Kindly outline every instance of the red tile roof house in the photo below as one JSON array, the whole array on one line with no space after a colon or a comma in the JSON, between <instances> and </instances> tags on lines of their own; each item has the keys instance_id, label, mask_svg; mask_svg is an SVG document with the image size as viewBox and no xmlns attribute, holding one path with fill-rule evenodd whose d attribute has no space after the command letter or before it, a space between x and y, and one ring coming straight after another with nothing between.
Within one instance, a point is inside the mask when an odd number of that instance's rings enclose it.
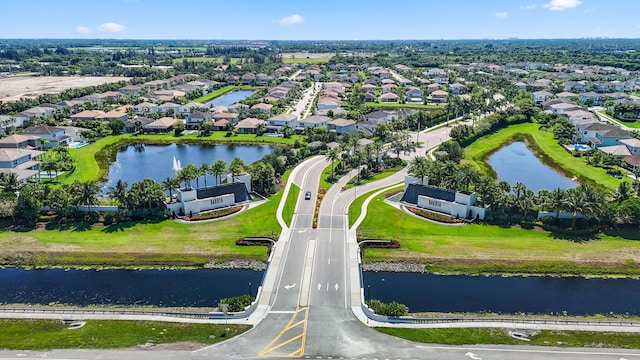
<instances>
[{"instance_id":1,"label":"red tile roof house","mask_svg":"<svg viewBox=\"0 0 640 360\"><path fill-rule=\"evenodd\" d=\"M105 113L101 111L85 110L70 116L71 121L86 120L93 120L99 115L101 115Z\"/></svg>"},{"instance_id":2,"label":"red tile roof house","mask_svg":"<svg viewBox=\"0 0 640 360\"><path fill-rule=\"evenodd\" d=\"M448 93L446 91L440 90L436 90L431 93L429 97L432 102L439 103L445 103L447 100Z\"/></svg>"},{"instance_id":3,"label":"red tile roof house","mask_svg":"<svg viewBox=\"0 0 640 360\"><path fill-rule=\"evenodd\" d=\"M28 135L14 134L0 139L0 148L16 148L35 149L39 149L42 147L41 138L38 136L32 135Z\"/></svg>"},{"instance_id":4,"label":"red tile roof house","mask_svg":"<svg viewBox=\"0 0 640 360\"><path fill-rule=\"evenodd\" d=\"M217 113L213 115L213 119L214 121L225 120L230 121L235 124L239 122L240 114L231 112L223 112L221 113Z\"/></svg>"}]
</instances>

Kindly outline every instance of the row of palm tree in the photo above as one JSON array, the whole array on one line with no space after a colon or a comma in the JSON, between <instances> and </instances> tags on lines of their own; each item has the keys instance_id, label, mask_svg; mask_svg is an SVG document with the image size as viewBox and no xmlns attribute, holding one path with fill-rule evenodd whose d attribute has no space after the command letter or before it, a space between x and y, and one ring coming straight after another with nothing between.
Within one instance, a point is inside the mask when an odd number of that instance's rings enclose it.
<instances>
[{"instance_id":1,"label":"row of palm tree","mask_svg":"<svg viewBox=\"0 0 640 360\"><path fill-rule=\"evenodd\" d=\"M183 184L185 189L190 189L192 180L196 182L196 188L200 188L199 183L201 177L204 181L204 187L207 187L207 175L213 175L216 180L216 184L220 184L222 176L229 172L234 182L236 177L236 176L244 172L246 168L244 161L240 158L235 157L229 164L222 160L217 160L210 164L204 163L199 166L193 164L189 164L184 167L176 174L175 178L167 178L162 183L163 188L168 191L171 197L173 190Z\"/></svg>"}]
</instances>

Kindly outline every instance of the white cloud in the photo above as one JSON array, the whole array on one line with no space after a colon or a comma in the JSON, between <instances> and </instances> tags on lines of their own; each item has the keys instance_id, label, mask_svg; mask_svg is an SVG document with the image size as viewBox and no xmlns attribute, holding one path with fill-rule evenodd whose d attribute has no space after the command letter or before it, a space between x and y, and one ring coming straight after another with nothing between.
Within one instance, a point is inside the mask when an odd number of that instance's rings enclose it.
<instances>
[{"instance_id":1,"label":"white cloud","mask_svg":"<svg viewBox=\"0 0 640 360\"><path fill-rule=\"evenodd\" d=\"M580 5L581 5L582 1L580 0L552 0L548 3L543 5L543 7L553 11L562 11L568 9L574 8Z\"/></svg>"},{"instance_id":2,"label":"white cloud","mask_svg":"<svg viewBox=\"0 0 640 360\"><path fill-rule=\"evenodd\" d=\"M80 33L89 33L90 31L87 27L83 26L76 26L75 28L75 32Z\"/></svg>"},{"instance_id":3,"label":"white cloud","mask_svg":"<svg viewBox=\"0 0 640 360\"><path fill-rule=\"evenodd\" d=\"M523 10L535 10L533 9L537 8L537 4L532 4L530 5L526 5L520 6L520 9Z\"/></svg>"},{"instance_id":4,"label":"white cloud","mask_svg":"<svg viewBox=\"0 0 640 360\"><path fill-rule=\"evenodd\" d=\"M504 18L508 17L508 12L498 12L494 15L499 18Z\"/></svg>"},{"instance_id":5,"label":"white cloud","mask_svg":"<svg viewBox=\"0 0 640 360\"><path fill-rule=\"evenodd\" d=\"M294 15L286 16L276 22L282 25L291 25L299 23L303 23L304 19L301 15L297 14L292 14Z\"/></svg>"},{"instance_id":6,"label":"white cloud","mask_svg":"<svg viewBox=\"0 0 640 360\"><path fill-rule=\"evenodd\" d=\"M99 26L98 25L98 30L104 32L120 32L126 29L126 27L120 24L114 23L104 23Z\"/></svg>"}]
</instances>

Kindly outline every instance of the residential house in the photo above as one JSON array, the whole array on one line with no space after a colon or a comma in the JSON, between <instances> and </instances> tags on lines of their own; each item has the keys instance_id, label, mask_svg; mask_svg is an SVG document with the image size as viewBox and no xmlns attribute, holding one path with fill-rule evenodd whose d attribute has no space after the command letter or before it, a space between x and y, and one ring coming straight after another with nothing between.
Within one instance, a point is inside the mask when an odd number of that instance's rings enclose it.
<instances>
[{"instance_id":1,"label":"residential house","mask_svg":"<svg viewBox=\"0 0 640 360\"><path fill-rule=\"evenodd\" d=\"M255 75L252 73L247 73L243 75L242 74L241 79L243 84L248 85L253 85L256 81L256 75Z\"/></svg>"},{"instance_id":2,"label":"residential house","mask_svg":"<svg viewBox=\"0 0 640 360\"><path fill-rule=\"evenodd\" d=\"M192 113L204 108L204 105L196 102L190 102L188 103L180 106L178 112L184 116L186 116Z\"/></svg>"},{"instance_id":3,"label":"residential house","mask_svg":"<svg viewBox=\"0 0 640 360\"><path fill-rule=\"evenodd\" d=\"M280 132L283 127L286 126L291 127L289 128L294 129L297 127L297 123L298 117L293 114L280 114L275 116L268 119L267 124L267 129L271 132Z\"/></svg>"},{"instance_id":4,"label":"residential house","mask_svg":"<svg viewBox=\"0 0 640 360\"><path fill-rule=\"evenodd\" d=\"M418 104L422 104L424 101L424 92L420 89L416 87L411 87L408 91L407 89L406 95L407 103Z\"/></svg>"},{"instance_id":5,"label":"residential house","mask_svg":"<svg viewBox=\"0 0 640 360\"><path fill-rule=\"evenodd\" d=\"M66 135L64 129L62 128L45 125L38 125L36 126L32 126L27 128L22 131L22 135L31 136L38 136L43 140L43 144L45 148L49 148L64 145L68 145L71 141L71 137Z\"/></svg>"},{"instance_id":6,"label":"residential house","mask_svg":"<svg viewBox=\"0 0 640 360\"><path fill-rule=\"evenodd\" d=\"M142 92L143 88L143 86L141 85L128 85L121 87L119 90L120 92L125 94L128 93L132 93L139 94Z\"/></svg>"},{"instance_id":7,"label":"residential house","mask_svg":"<svg viewBox=\"0 0 640 360\"><path fill-rule=\"evenodd\" d=\"M249 111L249 106L241 103L235 103L228 106L228 111L234 113L240 114L243 115L247 114Z\"/></svg>"},{"instance_id":8,"label":"residential house","mask_svg":"<svg viewBox=\"0 0 640 360\"><path fill-rule=\"evenodd\" d=\"M325 127L326 129L328 122L332 120L330 117L324 116L314 115L304 119L298 119L298 126L295 130L301 131L305 128L309 127L314 128Z\"/></svg>"},{"instance_id":9,"label":"residential house","mask_svg":"<svg viewBox=\"0 0 640 360\"><path fill-rule=\"evenodd\" d=\"M365 102L376 102L377 98L373 93L367 92L366 94L365 92L364 98Z\"/></svg>"},{"instance_id":10,"label":"residential house","mask_svg":"<svg viewBox=\"0 0 640 360\"><path fill-rule=\"evenodd\" d=\"M152 122L146 125L143 125L142 128L144 133L155 134L164 134L168 133L173 130L174 127L177 120L171 117L163 117Z\"/></svg>"},{"instance_id":11,"label":"residential house","mask_svg":"<svg viewBox=\"0 0 640 360\"><path fill-rule=\"evenodd\" d=\"M337 98L331 97L326 97L326 96L318 99L317 105L317 109L320 110L334 110L338 108L340 104L340 102Z\"/></svg>"},{"instance_id":12,"label":"residential house","mask_svg":"<svg viewBox=\"0 0 640 360\"><path fill-rule=\"evenodd\" d=\"M31 178L35 178L39 176L40 168L40 163L39 159L44 153L43 151L22 149L1 148L0 151L0 172L7 173L15 173L17 176L19 181L24 182Z\"/></svg>"},{"instance_id":13,"label":"residential house","mask_svg":"<svg viewBox=\"0 0 640 360\"><path fill-rule=\"evenodd\" d=\"M254 111L261 114L265 114L269 116L271 115L271 110L272 112L273 105L264 103L257 103L250 108L251 111Z\"/></svg>"},{"instance_id":14,"label":"residential house","mask_svg":"<svg viewBox=\"0 0 640 360\"><path fill-rule=\"evenodd\" d=\"M558 115L563 115L568 111L582 110L584 109L580 106L575 104L570 103L566 103L562 102L564 103L560 103L552 105L550 107L551 112Z\"/></svg>"},{"instance_id":15,"label":"residential house","mask_svg":"<svg viewBox=\"0 0 640 360\"><path fill-rule=\"evenodd\" d=\"M201 123L207 122L208 121L212 119L212 114L208 112L195 111L185 117L185 127L188 129L197 129Z\"/></svg>"},{"instance_id":16,"label":"residential house","mask_svg":"<svg viewBox=\"0 0 640 360\"><path fill-rule=\"evenodd\" d=\"M115 109L102 114L95 117L96 120L109 121L119 120L123 121L127 120L128 116L127 112L129 108L133 108L133 105L124 105Z\"/></svg>"},{"instance_id":17,"label":"residential house","mask_svg":"<svg viewBox=\"0 0 640 360\"><path fill-rule=\"evenodd\" d=\"M41 149L42 145L41 139L39 136L31 135L13 134L0 139L0 148L4 148L35 149Z\"/></svg>"},{"instance_id":18,"label":"residential house","mask_svg":"<svg viewBox=\"0 0 640 360\"><path fill-rule=\"evenodd\" d=\"M631 156L632 155L640 155L640 140L635 138L630 138L626 139L622 139L619 141L622 145L626 146Z\"/></svg>"},{"instance_id":19,"label":"residential house","mask_svg":"<svg viewBox=\"0 0 640 360\"><path fill-rule=\"evenodd\" d=\"M160 112L167 114L173 115L177 115L180 111L180 104L178 104L171 102L166 102L164 103L159 105L157 109Z\"/></svg>"},{"instance_id":20,"label":"residential house","mask_svg":"<svg viewBox=\"0 0 640 360\"><path fill-rule=\"evenodd\" d=\"M155 121L155 119L145 117L141 117L137 116L131 119L126 119L124 122L124 129L123 129L125 133L131 133L142 132L142 127L151 123Z\"/></svg>"},{"instance_id":21,"label":"residential house","mask_svg":"<svg viewBox=\"0 0 640 360\"><path fill-rule=\"evenodd\" d=\"M399 99L399 96L394 93L390 92L386 93L385 93L380 96L381 102L393 103L397 103Z\"/></svg>"},{"instance_id":22,"label":"residential house","mask_svg":"<svg viewBox=\"0 0 640 360\"><path fill-rule=\"evenodd\" d=\"M104 114L105 113L101 111L85 110L70 116L71 121L77 121L79 120L88 121L96 119L97 116Z\"/></svg>"},{"instance_id":23,"label":"residential house","mask_svg":"<svg viewBox=\"0 0 640 360\"><path fill-rule=\"evenodd\" d=\"M449 86L449 87L452 94L459 95L464 93L467 91L467 87L464 85L460 83L455 83Z\"/></svg>"},{"instance_id":24,"label":"residential house","mask_svg":"<svg viewBox=\"0 0 640 360\"><path fill-rule=\"evenodd\" d=\"M442 85L434 83L435 84L430 84L427 86L427 90L430 94L431 93L438 90L442 90Z\"/></svg>"},{"instance_id":25,"label":"residential house","mask_svg":"<svg viewBox=\"0 0 640 360\"><path fill-rule=\"evenodd\" d=\"M632 138L629 133L617 127L610 126L610 127L606 129L598 130L595 133L595 137L590 138L588 144L592 147L604 147L609 146L620 145L620 140Z\"/></svg>"},{"instance_id":26,"label":"residential house","mask_svg":"<svg viewBox=\"0 0 640 360\"><path fill-rule=\"evenodd\" d=\"M603 104L603 95L592 91L590 92L584 92L579 94L579 101L582 103L589 103L591 107L592 106L599 106Z\"/></svg>"},{"instance_id":27,"label":"residential house","mask_svg":"<svg viewBox=\"0 0 640 360\"><path fill-rule=\"evenodd\" d=\"M263 120L255 118L246 118L246 119L239 121L235 128L239 134L257 134L261 126L262 127L266 128L267 122Z\"/></svg>"},{"instance_id":28,"label":"residential house","mask_svg":"<svg viewBox=\"0 0 640 360\"><path fill-rule=\"evenodd\" d=\"M383 94L386 93L393 92L398 86L392 83L388 83L390 84L385 84L382 86L382 90Z\"/></svg>"},{"instance_id":29,"label":"residential house","mask_svg":"<svg viewBox=\"0 0 640 360\"><path fill-rule=\"evenodd\" d=\"M329 131L334 131L338 134L342 134L351 132L355 130L356 121L350 119L338 118L327 123L327 127Z\"/></svg>"},{"instance_id":30,"label":"residential house","mask_svg":"<svg viewBox=\"0 0 640 360\"><path fill-rule=\"evenodd\" d=\"M536 104L540 104L553 96L553 94L548 91L544 90L540 90L532 93L533 100Z\"/></svg>"},{"instance_id":31,"label":"residential house","mask_svg":"<svg viewBox=\"0 0 640 360\"><path fill-rule=\"evenodd\" d=\"M72 126L56 126L65 130L65 135L70 136L72 144L73 143L84 143L85 139L82 134L85 132L90 131L90 129L80 127Z\"/></svg>"},{"instance_id":32,"label":"residential house","mask_svg":"<svg viewBox=\"0 0 640 360\"><path fill-rule=\"evenodd\" d=\"M143 115L145 116L159 111L158 105L154 103L147 102L143 102L134 106L134 108L135 114L139 115Z\"/></svg>"},{"instance_id":33,"label":"residential house","mask_svg":"<svg viewBox=\"0 0 640 360\"><path fill-rule=\"evenodd\" d=\"M238 122L240 118L240 114L231 112L220 112L222 113L217 113L213 114L213 119L214 121L225 120L229 121L235 124L238 123Z\"/></svg>"},{"instance_id":34,"label":"residential house","mask_svg":"<svg viewBox=\"0 0 640 360\"><path fill-rule=\"evenodd\" d=\"M448 92L441 90L435 90L430 94L429 99L432 102L440 104L445 103L447 102Z\"/></svg>"}]
</instances>

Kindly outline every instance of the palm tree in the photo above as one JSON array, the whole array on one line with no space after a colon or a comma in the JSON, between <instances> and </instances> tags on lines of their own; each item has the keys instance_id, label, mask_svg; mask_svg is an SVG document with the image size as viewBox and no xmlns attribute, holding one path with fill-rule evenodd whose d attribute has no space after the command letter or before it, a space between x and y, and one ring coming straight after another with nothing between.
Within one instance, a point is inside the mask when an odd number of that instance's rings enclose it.
<instances>
[{"instance_id":1,"label":"palm tree","mask_svg":"<svg viewBox=\"0 0 640 360\"><path fill-rule=\"evenodd\" d=\"M1 184L5 191L10 192L14 192L19 191L23 184L20 181L17 174L12 172L8 174L1 179L2 180L2 184Z\"/></svg>"},{"instance_id":2,"label":"palm tree","mask_svg":"<svg viewBox=\"0 0 640 360\"><path fill-rule=\"evenodd\" d=\"M163 188L163 190L167 190L169 194L169 197L172 198L172 190L179 186L179 183L176 178L167 177L161 184Z\"/></svg>"},{"instance_id":3,"label":"palm tree","mask_svg":"<svg viewBox=\"0 0 640 360\"><path fill-rule=\"evenodd\" d=\"M217 160L211 165L210 170L210 171L216 178L216 184L220 184L220 178L227 170L227 164L222 160Z\"/></svg>"},{"instance_id":4,"label":"palm tree","mask_svg":"<svg viewBox=\"0 0 640 360\"><path fill-rule=\"evenodd\" d=\"M87 213L91 213L91 207L98 205L100 200L99 196L100 188L97 184L90 182L76 182L75 190L77 191L77 204L87 206Z\"/></svg>"},{"instance_id":5,"label":"palm tree","mask_svg":"<svg viewBox=\"0 0 640 360\"><path fill-rule=\"evenodd\" d=\"M240 158L236 157L232 159L229 165L229 171L231 175L232 179L232 182L236 182L235 181L236 176L240 174L244 171L245 167L244 161Z\"/></svg>"},{"instance_id":6,"label":"palm tree","mask_svg":"<svg viewBox=\"0 0 640 360\"><path fill-rule=\"evenodd\" d=\"M128 184L119 179L113 187L110 187L107 193L107 196L116 201L121 205L126 207L128 205L127 201L128 193Z\"/></svg>"},{"instance_id":7,"label":"palm tree","mask_svg":"<svg viewBox=\"0 0 640 360\"><path fill-rule=\"evenodd\" d=\"M408 171L410 175L415 177L419 177L422 185L424 185L424 177L428 177L430 172L429 165L429 160L425 157L419 156L414 158L412 162Z\"/></svg>"},{"instance_id":8,"label":"palm tree","mask_svg":"<svg viewBox=\"0 0 640 360\"><path fill-rule=\"evenodd\" d=\"M337 150L338 149L332 149L328 151L326 155L327 161L330 161L331 163L331 168L332 178L335 178L334 167L334 162L339 159L339 154Z\"/></svg>"},{"instance_id":9,"label":"palm tree","mask_svg":"<svg viewBox=\"0 0 640 360\"><path fill-rule=\"evenodd\" d=\"M457 183L466 190L469 190L470 185L474 184L480 179L481 173L471 165L467 163L461 164L458 168L456 176Z\"/></svg>"},{"instance_id":10,"label":"palm tree","mask_svg":"<svg viewBox=\"0 0 640 360\"><path fill-rule=\"evenodd\" d=\"M548 193L548 194L543 201L543 208L551 209L552 211L556 213L556 222L559 217L560 211L564 208L565 204L565 191L560 188L556 188Z\"/></svg>"},{"instance_id":11,"label":"palm tree","mask_svg":"<svg viewBox=\"0 0 640 360\"><path fill-rule=\"evenodd\" d=\"M204 185L206 189L207 186L207 181L206 179L207 175L209 172L210 165L206 163L202 163L198 169L198 176L201 177L199 176L203 177L204 181Z\"/></svg>"},{"instance_id":12,"label":"palm tree","mask_svg":"<svg viewBox=\"0 0 640 360\"><path fill-rule=\"evenodd\" d=\"M512 188L515 193L517 199L518 197L518 200L521 196L525 194L526 190L527 190L525 185L524 184L520 182L516 182L513 186L513 188Z\"/></svg>"},{"instance_id":13,"label":"palm tree","mask_svg":"<svg viewBox=\"0 0 640 360\"><path fill-rule=\"evenodd\" d=\"M613 195L615 201L619 204L623 201L630 198L632 195L632 188L629 182L625 181L621 182L616 190Z\"/></svg>"}]
</instances>

